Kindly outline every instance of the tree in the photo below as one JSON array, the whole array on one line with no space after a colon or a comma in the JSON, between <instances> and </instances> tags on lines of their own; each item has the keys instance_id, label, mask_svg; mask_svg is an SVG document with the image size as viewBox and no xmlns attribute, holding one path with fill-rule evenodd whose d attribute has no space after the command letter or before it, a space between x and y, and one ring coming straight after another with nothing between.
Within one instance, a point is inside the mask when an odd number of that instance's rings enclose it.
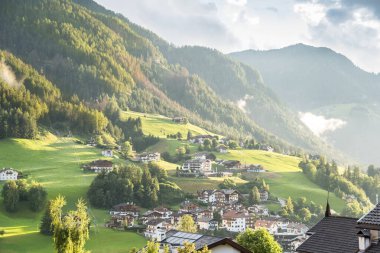
<instances>
[{"instance_id":1,"label":"tree","mask_svg":"<svg viewBox=\"0 0 380 253\"><path fill-rule=\"evenodd\" d=\"M78 209L69 211L67 214L63 215L62 210L63 207L66 203L65 198L59 195L56 199L52 200L51 205L50 213L52 218L52 224L54 229L53 234L54 247L57 253L85 253L84 245L89 238L89 226L90 220L87 213L87 208L85 204L81 199L77 201L76 208Z\"/></svg>"},{"instance_id":2,"label":"tree","mask_svg":"<svg viewBox=\"0 0 380 253\"><path fill-rule=\"evenodd\" d=\"M124 155L125 156L129 156L132 152L133 148L131 143L129 142L131 141L125 141L122 146L122 152Z\"/></svg>"},{"instance_id":3,"label":"tree","mask_svg":"<svg viewBox=\"0 0 380 253\"><path fill-rule=\"evenodd\" d=\"M187 140L191 140L193 136L192 132L189 130L187 134Z\"/></svg>"},{"instance_id":4,"label":"tree","mask_svg":"<svg viewBox=\"0 0 380 253\"><path fill-rule=\"evenodd\" d=\"M299 215L302 220L302 221L306 222L310 221L311 217L311 211L310 213L309 209L305 208L303 208L299 211Z\"/></svg>"},{"instance_id":5,"label":"tree","mask_svg":"<svg viewBox=\"0 0 380 253\"><path fill-rule=\"evenodd\" d=\"M206 245L203 249L197 251L195 248L195 244L193 243L185 242L183 247L179 247L177 250L178 253L211 253L211 249L210 251Z\"/></svg>"},{"instance_id":6,"label":"tree","mask_svg":"<svg viewBox=\"0 0 380 253\"><path fill-rule=\"evenodd\" d=\"M274 239L272 235L270 235L268 231L262 228L254 231L250 228L248 228L248 229L237 236L237 241L238 243L252 252L257 253L281 253L282 251L281 247L280 246Z\"/></svg>"},{"instance_id":7,"label":"tree","mask_svg":"<svg viewBox=\"0 0 380 253\"><path fill-rule=\"evenodd\" d=\"M348 203L344 209L342 211L342 215L350 217L360 217L363 213L363 209L362 211L361 206L358 201L355 200L355 201Z\"/></svg>"},{"instance_id":8,"label":"tree","mask_svg":"<svg viewBox=\"0 0 380 253\"><path fill-rule=\"evenodd\" d=\"M28 184L26 180L25 179L21 179L16 181L17 187L18 185L19 199L21 201L27 201L29 196L28 191L29 191L28 186Z\"/></svg>"},{"instance_id":9,"label":"tree","mask_svg":"<svg viewBox=\"0 0 380 253\"><path fill-rule=\"evenodd\" d=\"M35 212L39 211L45 206L47 199L47 193L45 189L43 188L41 184L33 183L29 190L28 195L30 209Z\"/></svg>"},{"instance_id":10,"label":"tree","mask_svg":"<svg viewBox=\"0 0 380 253\"><path fill-rule=\"evenodd\" d=\"M222 189L232 189L236 188L236 183L232 180L227 178L226 180L225 178L221 184L219 184L219 188Z\"/></svg>"},{"instance_id":11,"label":"tree","mask_svg":"<svg viewBox=\"0 0 380 253\"><path fill-rule=\"evenodd\" d=\"M236 141L231 140L228 144L229 148L232 149L236 149L238 146L236 142Z\"/></svg>"},{"instance_id":12,"label":"tree","mask_svg":"<svg viewBox=\"0 0 380 253\"><path fill-rule=\"evenodd\" d=\"M257 187L255 185L251 190L249 194L249 200L250 204L256 204L260 203L260 193Z\"/></svg>"},{"instance_id":13,"label":"tree","mask_svg":"<svg viewBox=\"0 0 380 253\"><path fill-rule=\"evenodd\" d=\"M7 212L14 212L17 210L19 199L19 194L18 187L15 181L7 181L4 185L3 187L2 194L4 206Z\"/></svg>"},{"instance_id":14,"label":"tree","mask_svg":"<svg viewBox=\"0 0 380 253\"><path fill-rule=\"evenodd\" d=\"M49 201L46 207L45 213L44 214L41 220L41 223L39 229L40 229L40 233L46 235L53 235L53 230L54 230L52 226L51 208L51 201Z\"/></svg>"},{"instance_id":15,"label":"tree","mask_svg":"<svg viewBox=\"0 0 380 253\"><path fill-rule=\"evenodd\" d=\"M156 242L152 241L148 241L146 246L143 248L141 252L144 253L158 253L160 248L160 244Z\"/></svg>"},{"instance_id":16,"label":"tree","mask_svg":"<svg viewBox=\"0 0 380 253\"><path fill-rule=\"evenodd\" d=\"M185 214L187 215L183 215L180 219L177 229L181 231L193 233L197 231L197 228L195 223L191 215Z\"/></svg>"},{"instance_id":17,"label":"tree","mask_svg":"<svg viewBox=\"0 0 380 253\"><path fill-rule=\"evenodd\" d=\"M294 212L294 207L293 202L290 196L289 196L287 200L285 208L286 210L289 214L293 214Z\"/></svg>"}]
</instances>

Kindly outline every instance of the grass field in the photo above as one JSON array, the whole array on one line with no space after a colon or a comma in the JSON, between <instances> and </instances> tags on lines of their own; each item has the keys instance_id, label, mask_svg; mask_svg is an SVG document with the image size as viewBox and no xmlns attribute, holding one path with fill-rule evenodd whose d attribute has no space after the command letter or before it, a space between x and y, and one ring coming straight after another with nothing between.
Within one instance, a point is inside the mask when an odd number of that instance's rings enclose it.
<instances>
[{"instance_id":1,"label":"grass field","mask_svg":"<svg viewBox=\"0 0 380 253\"><path fill-rule=\"evenodd\" d=\"M214 135L214 134L190 123L186 124L180 124L173 122L170 118L160 115L147 114L135 112L128 111L123 113L124 119L129 117L136 118L140 117L142 122L142 126L144 134L149 135L149 134L160 137L165 138L170 134L175 134L180 132L185 139L189 130L194 134L192 135L210 134Z\"/></svg>"},{"instance_id":2,"label":"grass field","mask_svg":"<svg viewBox=\"0 0 380 253\"><path fill-rule=\"evenodd\" d=\"M68 208L72 208L79 197L85 198L85 194L89 186L95 175L83 173L79 167L80 164L101 158L100 150L92 147L76 144L73 139L65 138L57 138L53 135L49 135L43 140L8 139L0 141L0 167L12 167L28 175L28 180L35 180L43 184L47 189L49 198L53 198L60 194L66 197L68 204ZM23 252L53 252L52 241L50 237L41 235L37 232L42 213L32 213L22 204L16 214L10 214L4 211L1 200L0 209L0 230L5 230L5 235L0 238L0 252L4 253ZM93 252L103 253L108 252L125 252L133 246L140 247L145 243L145 239L137 234L124 232L117 232L102 227L108 213L104 210L90 209L90 214L93 220L93 225L91 229L91 238L86 247Z\"/></svg>"},{"instance_id":3,"label":"grass field","mask_svg":"<svg viewBox=\"0 0 380 253\"><path fill-rule=\"evenodd\" d=\"M283 198L288 198L289 196L295 199L299 197L306 197L306 198L324 206L326 202L327 192L322 189L307 178L306 177L298 166L300 159L296 157L283 155L276 153L258 150L231 150L226 154L217 154L218 159L238 160L242 162L242 164L261 164L268 172L261 174L270 185L270 191L277 196ZM345 202L333 194L330 197L330 202L331 206L335 211L340 212L345 207ZM247 172L248 179L250 175Z\"/></svg>"}]
</instances>

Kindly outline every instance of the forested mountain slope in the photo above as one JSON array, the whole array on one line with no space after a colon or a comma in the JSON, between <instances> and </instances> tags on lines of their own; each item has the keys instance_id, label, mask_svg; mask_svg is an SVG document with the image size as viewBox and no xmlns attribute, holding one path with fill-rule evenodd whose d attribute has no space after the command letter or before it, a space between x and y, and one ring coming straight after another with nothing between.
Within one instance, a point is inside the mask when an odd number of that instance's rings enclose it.
<instances>
[{"instance_id":1,"label":"forested mountain slope","mask_svg":"<svg viewBox=\"0 0 380 253\"><path fill-rule=\"evenodd\" d=\"M162 114L168 116L186 116L193 123L207 129L241 138L250 136L284 150L292 149L288 143L311 150L322 151L322 145L302 131L297 132L299 122L292 118L266 87L260 82L258 73L250 68L221 57L226 70L234 74L229 82L217 84L223 77L212 78L198 71L193 71L186 63L194 60L190 58L182 62L185 66L175 63L169 50L176 50L154 34L130 22L125 18L106 10L90 0L69 1L65 0L38 0L34 1L18 0L14 1L4 0L0 12L0 48L12 53L31 66L54 85L63 100L99 113L103 117L102 111L112 125L106 122L99 128L88 132L110 131L115 133L115 126L124 129L114 110L130 110ZM247 93L247 107L252 115L252 119L247 117L240 104L240 109L235 99L244 99ZM231 81L238 91L228 96L220 91L228 86ZM217 76L223 74L217 69L210 69L210 73ZM209 53L205 48L207 55L218 56L218 52ZM272 132L283 138L275 137ZM69 129L77 130L69 125ZM239 74L243 75L241 80Z\"/></svg>"}]
</instances>

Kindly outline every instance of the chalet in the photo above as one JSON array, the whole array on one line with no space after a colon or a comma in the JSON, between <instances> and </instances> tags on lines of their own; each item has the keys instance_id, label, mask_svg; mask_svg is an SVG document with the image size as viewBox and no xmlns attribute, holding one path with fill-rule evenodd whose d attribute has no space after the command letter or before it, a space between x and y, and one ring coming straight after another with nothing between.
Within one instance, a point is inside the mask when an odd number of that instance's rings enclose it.
<instances>
[{"instance_id":1,"label":"chalet","mask_svg":"<svg viewBox=\"0 0 380 253\"><path fill-rule=\"evenodd\" d=\"M254 227L255 229L262 228L266 229L269 233L273 235L273 234L277 233L279 226L277 222L278 221L272 220L264 220L260 219L255 221Z\"/></svg>"},{"instance_id":2,"label":"chalet","mask_svg":"<svg viewBox=\"0 0 380 253\"><path fill-rule=\"evenodd\" d=\"M188 121L186 117L176 117L172 118L172 121L176 123L182 124L186 124Z\"/></svg>"},{"instance_id":3,"label":"chalet","mask_svg":"<svg viewBox=\"0 0 380 253\"><path fill-rule=\"evenodd\" d=\"M208 217L202 217L204 218L199 218L196 223L199 230L209 230L210 226L210 221L213 219Z\"/></svg>"},{"instance_id":4,"label":"chalet","mask_svg":"<svg viewBox=\"0 0 380 253\"><path fill-rule=\"evenodd\" d=\"M103 156L108 157L113 157L113 151L111 150L103 150L102 153Z\"/></svg>"},{"instance_id":5,"label":"chalet","mask_svg":"<svg viewBox=\"0 0 380 253\"><path fill-rule=\"evenodd\" d=\"M131 227L134 225L135 221L135 217L134 217L130 215L113 215L110 220L105 225L106 227L113 228L118 228Z\"/></svg>"},{"instance_id":6,"label":"chalet","mask_svg":"<svg viewBox=\"0 0 380 253\"><path fill-rule=\"evenodd\" d=\"M198 212L197 212L196 216L197 214L197 219L206 218L211 218L212 220L213 216L213 212L211 210L205 209L207 210L201 210Z\"/></svg>"},{"instance_id":7,"label":"chalet","mask_svg":"<svg viewBox=\"0 0 380 253\"><path fill-rule=\"evenodd\" d=\"M261 216L269 216L269 209L262 205L255 205L248 207L248 211L256 215Z\"/></svg>"},{"instance_id":8,"label":"chalet","mask_svg":"<svg viewBox=\"0 0 380 253\"><path fill-rule=\"evenodd\" d=\"M11 168L4 168L0 170L0 181L13 180L17 180L19 175L19 172Z\"/></svg>"},{"instance_id":9,"label":"chalet","mask_svg":"<svg viewBox=\"0 0 380 253\"><path fill-rule=\"evenodd\" d=\"M161 207L163 206L155 208L154 207L153 211L156 212L160 213L164 219L166 219L170 218L173 213L172 211L165 207Z\"/></svg>"},{"instance_id":10,"label":"chalet","mask_svg":"<svg viewBox=\"0 0 380 253\"><path fill-rule=\"evenodd\" d=\"M197 205L187 200L183 202L180 205L179 212L182 213L195 213L199 211L200 209L201 208Z\"/></svg>"},{"instance_id":11,"label":"chalet","mask_svg":"<svg viewBox=\"0 0 380 253\"><path fill-rule=\"evenodd\" d=\"M105 160L97 160L95 161L94 161L89 164L84 166L84 169L90 171L97 173L106 172L111 172L113 169L113 164L111 161Z\"/></svg>"},{"instance_id":12,"label":"chalet","mask_svg":"<svg viewBox=\"0 0 380 253\"><path fill-rule=\"evenodd\" d=\"M182 232L175 230L171 230L166 233L166 238L160 242L162 246L167 245L169 246L169 252L173 253L177 252L177 248L182 247L186 241L195 244L195 250L202 250L207 245L208 249L215 253L250 253L252 252L243 247L232 240L228 238L224 238L205 235L199 234L194 233Z\"/></svg>"},{"instance_id":13,"label":"chalet","mask_svg":"<svg viewBox=\"0 0 380 253\"><path fill-rule=\"evenodd\" d=\"M166 238L166 233L170 227L170 226L165 220L161 219L155 219L157 220L152 220L146 223L147 227L144 233L144 236L148 239L154 241L160 241Z\"/></svg>"},{"instance_id":14,"label":"chalet","mask_svg":"<svg viewBox=\"0 0 380 253\"><path fill-rule=\"evenodd\" d=\"M359 219L346 217L336 216L331 215L329 204L327 202L325 217L320 221L306 233L310 237L296 249L298 253L306 253L329 252L334 253L338 252L351 253L376 253L380 252L380 241L379 237L380 233L380 204L377 204L373 210L363 216Z\"/></svg>"},{"instance_id":15,"label":"chalet","mask_svg":"<svg viewBox=\"0 0 380 253\"><path fill-rule=\"evenodd\" d=\"M160 153L156 152L152 153L144 153L140 154L137 156L137 160L144 163L155 162L161 161L160 160Z\"/></svg>"},{"instance_id":16,"label":"chalet","mask_svg":"<svg viewBox=\"0 0 380 253\"><path fill-rule=\"evenodd\" d=\"M199 200L205 203L212 203L216 202L225 203L235 203L239 201L239 195L240 195L238 191L229 189L223 189L221 190L205 190L198 192L198 200Z\"/></svg>"},{"instance_id":17,"label":"chalet","mask_svg":"<svg viewBox=\"0 0 380 253\"><path fill-rule=\"evenodd\" d=\"M132 216L137 218L139 216L140 208L132 203L123 203L113 206L110 212L111 215L128 216Z\"/></svg>"},{"instance_id":18,"label":"chalet","mask_svg":"<svg viewBox=\"0 0 380 253\"><path fill-rule=\"evenodd\" d=\"M249 215L248 214L244 212L240 212L231 210L226 212L222 215L222 227L231 232L242 232L246 230L247 226L246 222Z\"/></svg>"},{"instance_id":19,"label":"chalet","mask_svg":"<svg viewBox=\"0 0 380 253\"><path fill-rule=\"evenodd\" d=\"M228 160L226 161L225 161L222 163L225 168L230 169L240 169L241 167L241 162L237 160Z\"/></svg>"},{"instance_id":20,"label":"chalet","mask_svg":"<svg viewBox=\"0 0 380 253\"><path fill-rule=\"evenodd\" d=\"M181 168L182 172L189 173L200 174L204 174L211 173L212 171L211 160L205 159L192 159L194 160L189 160L185 162Z\"/></svg>"}]
</instances>

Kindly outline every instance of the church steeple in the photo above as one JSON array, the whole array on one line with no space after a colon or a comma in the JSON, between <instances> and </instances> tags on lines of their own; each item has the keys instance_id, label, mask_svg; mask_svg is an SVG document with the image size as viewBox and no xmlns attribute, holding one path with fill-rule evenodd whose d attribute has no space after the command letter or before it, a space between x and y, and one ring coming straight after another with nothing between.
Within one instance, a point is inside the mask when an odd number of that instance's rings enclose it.
<instances>
[{"instance_id":1,"label":"church steeple","mask_svg":"<svg viewBox=\"0 0 380 253\"><path fill-rule=\"evenodd\" d=\"M327 205L326 203L325 217L330 217L331 215L331 211L329 203L329 192L328 190Z\"/></svg>"}]
</instances>

